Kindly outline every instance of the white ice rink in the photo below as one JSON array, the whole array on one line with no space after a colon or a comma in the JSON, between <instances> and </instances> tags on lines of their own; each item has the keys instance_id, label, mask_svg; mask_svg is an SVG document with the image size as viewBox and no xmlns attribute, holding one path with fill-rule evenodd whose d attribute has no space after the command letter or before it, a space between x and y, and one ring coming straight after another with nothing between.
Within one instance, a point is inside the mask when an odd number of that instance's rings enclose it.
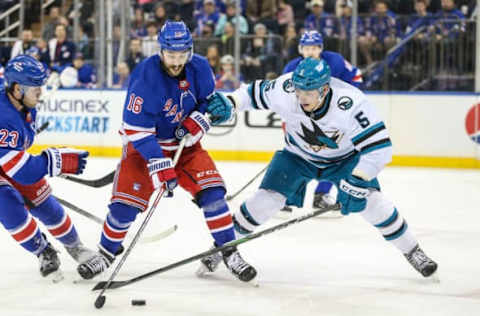
<instances>
[{"instance_id":1,"label":"white ice rink","mask_svg":"<svg viewBox=\"0 0 480 316\"><path fill-rule=\"evenodd\" d=\"M394 316L421 315L480 316L480 172L471 170L388 168L379 176L383 190L392 199L415 233L426 253L439 263L440 283L434 283L421 277L394 247L383 240L378 231L356 214L340 219L312 219L249 242L239 247L244 258L259 270L260 287L254 288L234 279L223 266L211 277L200 279L194 275L198 262L189 264L121 289L108 291L105 306L101 311L92 306L97 294L90 291L96 282L73 284L79 278L75 270L76 265L57 241L52 241L60 252L65 279L57 285L39 276L37 259L22 249L4 230L0 230L1 255L0 266L0 316L34 315L39 316L96 315L251 315L267 316L286 315L329 315ZM150 244L139 244L130 255L117 279L121 280L139 275L208 249L212 243L201 213L182 189L176 189L174 200L162 200L143 236L149 236L175 224L179 224L179 230L166 239ZM110 195L110 186L100 189L89 188L60 179L51 179L51 184L55 194L103 218L107 211L107 205ZM231 193L235 191L266 165L262 163L217 163ZM84 243L92 247L98 242L101 226L69 210ZM112 171L117 159L90 159L84 178L98 178ZM257 182L230 204L233 210L256 188ZM130 306L131 299L146 299L146 306ZM140 216L130 230L130 237L135 232L144 216ZM268 224L278 224L281 219L274 219ZM305 204L311 206L311 193ZM297 215L310 209L296 211Z\"/></svg>"}]
</instances>

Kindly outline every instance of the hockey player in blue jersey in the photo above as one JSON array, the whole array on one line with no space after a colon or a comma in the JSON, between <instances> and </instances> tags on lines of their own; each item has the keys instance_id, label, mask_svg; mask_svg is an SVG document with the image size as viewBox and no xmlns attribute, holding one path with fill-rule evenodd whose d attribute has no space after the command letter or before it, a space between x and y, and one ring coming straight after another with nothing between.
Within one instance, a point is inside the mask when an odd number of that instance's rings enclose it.
<instances>
[{"instance_id":1,"label":"hockey player in blue jersey","mask_svg":"<svg viewBox=\"0 0 480 316\"><path fill-rule=\"evenodd\" d=\"M363 82L361 71L346 60L345 60L341 54L335 52L323 50L323 36L316 30L305 31L301 37L299 43L299 52L302 56L292 60L284 67L283 74L290 72L293 72L300 62L306 58L322 59L329 65L331 72L331 76L342 80L360 89ZM313 204L313 208L320 208L322 205L322 195L331 188L331 183L324 181L318 183L314 193ZM291 208L286 206L281 210L283 211L292 212Z\"/></svg>"},{"instance_id":2,"label":"hockey player in blue jersey","mask_svg":"<svg viewBox=\"0 0 480 316\"><path fill-rule=\"evenodd\" d=\"M278 114L286 123L285 149L276 152L258 190L244 202L235 214L233 220L236 232L240 236L251 233L270 218L286 204L302 207L307 184L314 179L321 181L325 180L335 184L324 198L324 203L333 204L336 200L342 203L341 214L358 213L381 233L383 237L403 253L410 264L425 277L431 276L437 270L437 264L424 253L406 222L392 202L381 192L377 176L392 158L392 146L386 127L377 114L375 108L360 90L336 78L331 78L329 65L323 60L308 58L300 63L293 73L287 73L272 81L260 80L244 86L225 96L219 93L209 102L208 111L215 117L219 117L218 122L228 118L231 107L235 107L237 111L250 110L269 110Z\"/></svg>"},{"instance_id":3,"label":"hockey player in blue jersey","mask_svg":"<svg viewBox=\"0 0 480 316\"><path fill-rule=\"evenodd\" d=\"M207 59L193 53L193 40L190 32L183 22L175 22L167 21L159 32L158 38L160 49L160 53L142 61L132 73L123 112L123 121L120 131L124 145L122 159L117 168L112 198L101 236L98 255L79 265L78 271L86 279L90 279L104 271L110 266L130 226L139 213L146 210L151 194L164 184L170 192L179 185L191 194L196 204L202 209L207 225L217 247L235 239L231 214L224 198L225 192L224 182L210 156L202 147L199 141L209 128L210 123L205 114L208 99L214 92L214 77ZM242 258L235 247L223 252L218 261L205 263L206 269L213 270L223 260L228 269L241 280L248 282L256 276L256 270ZM179 140L187 134L191 134L177 164L174 167L171 158L178 147Z\"/></svg>"},{"instance_id":4,"label":"hockey player in blue jersey","mask_svg":"<svg viewBox=\"0 0 480 316\"><path fill-rule=\"evenodd\" d=\"M96 253L82 245L73 223L68 215L51 194L51 188L45 179L45 175L56 176L63 174L81 174L85 166L88 152L69 148L48 148L39 155L31 155L26 151L34 142L35 133L36 105L39 101L47 76L46 70L43 65L34 58L28 55L19 55L8 62L5 71L5 86L0 91L0 106L2 114L0 118L0 206L0 222L16 241L25 249L38 257L40 261L40 271L43 277L58 271L58 277L60 263L57 252L38 227L36 219L40 220L46 227L52 236L58 239L65 247L68 253L78 262L83 261Z\"/></svg>"}]
</instances>

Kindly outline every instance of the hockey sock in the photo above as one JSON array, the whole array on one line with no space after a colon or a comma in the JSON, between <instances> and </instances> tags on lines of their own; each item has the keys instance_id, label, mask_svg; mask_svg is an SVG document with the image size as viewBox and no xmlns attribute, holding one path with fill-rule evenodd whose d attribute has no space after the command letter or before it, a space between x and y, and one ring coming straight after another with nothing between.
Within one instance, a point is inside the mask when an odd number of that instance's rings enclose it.
<instances>
[{"instance_id":1,"label":"hockey sock","mask_svg":"<svg viewBox=\"0 0 480 316\"><path fill-rule=\"evenodd\" d=\"M104 223L101 239L99 246L99 248L114 257L114 256L122 243L131 225L139 212L138 208L121 203L113 203L109 205L110 211Z\"/></svg>"},{"instance_id":2,"label":"hockey sock","mask_svg":"<svg viewBox=\"0 0 480 316\"><path fill-rule=\"evenodd\" d=\"M51 235L61 242L65 247L73 247L79 244L80 240L74 225L69 216L55 198L49 196L45 201L36 207L30 210L31 214L40 220L47 228Z\"/></svg>"},{"instance_id":3,"label":"hockey sock","mask_svg":"<svg viewBox=\"0 0 480 316\"><path fill-rule=\"evenodd\" d=\"M260 225L264 223L269 219L284 206L285 206L286 198L280 193L263 189L259 189L256 193L242 204L239 211L235 214L233 219L235 230L239 238L240 237L252 232Z\"/></svg>"},{"instance_id":4,"label":"hockey sock","mask_svg":"<svg viewBox=\"0 0 480 316\"><path fill-rule=\"evenodd\" d=\"M225 190L222 188L212 188L204 191L200 196L198 203L203 210L205 219L210 232L214 239L217 246L220 246L235 239L235 236L233 228L232 217L227 204L224 198Z\"/></svg>"},{"instance_id":5,"label":"hockey sock","mask_svg":"<svg viewBox=\"0 0 480 316\"><path fill-rule=\"evenodd\" d=\"M3 207L0 211L0 221L5 228L18 243L26 250L38 256L39 253L44 250L47 245L47 242L41 233L35 220L27 210L25 209L23 200L18 191L7 185L0 186L0 203Z\"/></svg>"},{"instance_id":6,"label":"hockey sock","mask_svg":"<svg viewBox=\"0 0 480 316\"><path fill-rule=\"evenodd\" d=\"M377 228L385 239L390 242L401 251L405 254L410 252L418 243L408 226L407 222L403 218L394 206L393 203L386 199L384 197L380 192L373 192L369 197L369 198L366 210L360 213L366 220Z\"/></svg>"}]
</instances>

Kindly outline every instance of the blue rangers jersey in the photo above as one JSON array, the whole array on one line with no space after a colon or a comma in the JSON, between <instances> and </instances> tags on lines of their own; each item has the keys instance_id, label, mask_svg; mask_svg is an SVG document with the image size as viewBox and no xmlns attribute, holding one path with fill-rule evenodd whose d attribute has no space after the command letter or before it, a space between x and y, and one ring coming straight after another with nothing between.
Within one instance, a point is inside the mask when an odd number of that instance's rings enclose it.
<instances>
[{"instance_id":1,"label":"blue rangers jersey","mask_svg":"<svg viewBox=\"0 0 480 316\"><path fill-rule=\"evenodd\" d=\"M324 60L330 67L331 72L331 76L342 80L358 88L361 86L363 81L361 71L357 68L352 65L346 60L344 59L342 55L331 51L322 51L320 58ZM284 68L283 73L292 72L304 58L302 57L297 57L289 62Z\"/></svg>"},{"instance_id":2,"label":"blue rangers jersey","mask_svg":"<svg viewBox=\"0 0 480 316\"><path fill-rule=\"evenodd\" d=\"M391 141L383 121L379 118L374 107L360 90L336 78L331 78L330 91L320 113L316 113L315 117L311 117L304 112L297 100L292 80L292 73L287 73L272 81L258 80L248 85L244 85L230 94L234 98L237 110L270 110L278 114L286 124L285 129L285 149L300 157L319 168L326 168L343 161L360 151L361 157L354 171L366 179L374 179L385 165L391 161L392 153Z\"/></svg>"},{"instance_id":3,"label":"blue rangers jersey","mask_svg":"<svg viewBox=\"0 0 480 316\"><path fill-rule=\"evenodd\" d=\"M131 76L123 111L123 121L120 131L124 145L131 143L145 160L164 157L162 149L171 151L179 147L174 135L178 125L195 110L204 113L207 104L206 100L214 91L215 83L213 73L207 60L199 55L194 54L191 60L185 65L183 78L169 76L162 67L159 55L151 56L138 64Z\"/></svg>"},{"instance_id":4,"label":"blue rangers jersey","mask_svg":"<svg viewBox=\"0 0 480 316\"><path fill-rule=\"evenodd\" d=\"M34 156L25 151L34 143L35 130L36 110L32 109L26 113L18 111L12 104L8 98L4 90L0 92L0 107L2 114L0 117L0 166L5 174L16 181L22 184L32 184L42 179L47 173L47 159L44 155Z\"/></svg>"}]
</instances>

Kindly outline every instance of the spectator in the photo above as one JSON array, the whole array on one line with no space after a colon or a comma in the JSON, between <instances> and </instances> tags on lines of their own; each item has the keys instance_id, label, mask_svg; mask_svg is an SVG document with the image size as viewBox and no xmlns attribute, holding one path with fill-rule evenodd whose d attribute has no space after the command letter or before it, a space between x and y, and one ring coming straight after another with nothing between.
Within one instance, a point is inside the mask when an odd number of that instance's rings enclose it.
<instances>
[{"instance_id":1,"label":"spectator","mask_svg":"<svg viewBox=\"0 0 480 316\"><path fill-rule=\"evenodd\" d=\"M37 59L45 65L47 69L50 69L51 60L50 58L50 54L47 43L44 39L41 38L37 41L36 46L39 51L39 59Z\"/></svg>"},{"instance_id":2,"label":"spectator","mask_svg":"<svg viewBox=\"0 0 480 316\"><path fill-rule=\"evenodd\" d=\"M56 6L51 6L49 12L48 21L44 27L42 34L42 38L44 38L47 42L55 36L55 29L57 24L59 24L60 10L60 8Z\"/></svg>"},{"instance_id":3,"label":"spectator","mask_svg":"<svg viewBox=\"0 0 480 316\"><path fill-rule=\"evenodd\" d=\"M213 22L208 22L203 26L202 33L200 37L201 38L196 38L194 48L196 52L197 53L203 56L207 54L208 47L212 45L216 45L219 43L219 39L213 36L214 27Z\"/></svg>"},{"instance_id":4,"label":"spectator","mask_svg":"<svg viewBox=\"0 0 480 316\"><path fill-rule=\"evenodd\" d=\"M219 64L219 50L217 45L213 44L214 45L210 45L207 50L206 57L214 74L215 74L218 72Z\"/></svg>"},{"instance_id":5,"label":"spectator","mask_svg":"<svg viewBox=\"0 0 480 316\"><path fill-rule=\"evenodd\" d=\"M461 11L456 8L454 0L442 0L441 2L442 10L435 15L436 21L437 36L437 40L441 39L446 38L456 39L460 33L464 33L466 28L465 23L465 16Z\"/></svg>"},{"instance_id":6,"label":"spectator","mask_svg":"<svg viewBox=\"0 0 480 316\"><path fill-rule=\"evenodd\" d=\"M280 66L281 59L277 56L281 49L270 36L267 36L267 27L259 22L254 28L255 36L248 42L245 54L243 59L244 63L245 76L247 81L258 79L266 73L270 71L277 72L281 65Z\"/></svg>"},{"instance_id":7,"label":"spectator","mask_svg":"<svg viewBox=\"0 0 480 316\"><path fill-rule=\"evenodd\" d=\"M153 21L149 21L146 26L147 32L147 36L145 36L142 40L142 52L145 57L149 57L158 53L159 51L159 45L157 39L157 35L158 29L157 31L156 23Z\"/></svg>"},{"instance_id":8,"label":"spectator","mask_svg":"<svg viewBox=\"0 0 480 316\"><path fill-rule=\"evenodd\" d=\"M156 23L156 26L158 30L163 26L167 19L166 12L165 8L161 2L160 2L155 5L154 15L154 19Z\"/></svg>"},{"instance_id":9,"label":"spectator","mask_svg":"<svg viewBox=\"0 0 480 316\"><path fill-rule=\"evenodd\" d=\"M55 38L51 39L48 43L49 50L50 56L50 65L51 69L60 73L66 65L71 64L75 55L76 49L75 44L67 39L66 27L62 24L58 24L55 29Z\"/></svg>"},{"instance_id":10,"label":"spectator","mask_svg":"<svg viewBox=\"0 0 480 316\"><path fill-rule=\"evenodd\" d=\"M304 26L306 30L316 30L322 34L325 39L331 38L339 35L339 26L335 17L328 13L324 12L324 0L313 0L310 2L312 13L306 18Z\"/></svg>"},{"instance_id":11,"label":"spectator","mask_svg":"<svg viewBox=\"0 0 480 316\"><path fill-rule=\"evenodd\" d=\"M288 25L285 31L284 38L284 42L283 57L287 60L291 60L300 56L298 50L298 43L299 39L294 25Z\"/></svg>"},{"instance_id":12,"label":"spectator","mask_svg":"<svg viewBox=\"0 0 480 316\"><path fill-rule=\"evenodd\" d=\"M22 33L21 38L15 42L12 48L10 57L11 59L17 56L18 55L24 54L30 47L34 46L32 30L28 29L24 29Z\"/></svg>"},{"instance_id":13,"label":"spectator","mask_svg":"<svg viewBox=\"0 0 480 316\"><path fill-rule=\"evenodd\" d=\"M276 20L276 15L277 11L276 0L247 0L246 15L247 17L253 24L257 23L261 23L265 25L268 29L274 33L278 33L278 23Z\"/></svg>"},{"instance_id":14,"label":"spectator","mask_svg":"<svg viewBox=\"0 0 480 316\"><path fill-rule=\"evenodd\" d=\"M31 46L26 52L25 50L25 54L29 55L33 57L42 63L45 69L49 70L49 65L41 60L41 56L40 49L36 46Z\"/></svg>"},{"instance_id":15,"label":"spectator","mask_svg":"<svg viewBox=\"0 0 480 316\"><path fill-rule=\"evenodd\" d=\"M340 31L341 49L338 50L342 52L342 55L350 55L350 43L352 36L352 13L352 9L353 5L351 0L343 0L339 5L339 12ZM357 19L357 27L356 34L352 37L357 39L357 43L365 45L366 41L365 32L365 26L363 20L363 18L359 16Z\"/></svg>"},{"instance_id":16,"label":"spectator","mask_svg":"<svg viewBox=\"0 0 480 316\"><path fill-rule=\"evenodd\" d=\"M137 64L139 64L145 57L142 53L142 44L141 39L138 38L134 38L130 40L130 45L128 55L126 61L130 70L133 71Z\"/></svg>"},{"instance_id":17,"label":"spectator","mask_svg":"<svg viewBox=\"0 0 480 316\"><path fill-rule=\"evenodd\" d=\"M387 1L383 0L378 0L375 4L375 11L373 15L365 20L366 36L365 41L361 42L359 46L360 51L368 64L373 62L372 52L375 59L382 59L386 52L387 51L396 44L399 35L395 14L388 9Z\"/></svg>"},{"instance_id":18,"label":"spectator","mask_svg":"<svg viewBox=\"0 0 480 316\"><path fill-rule=\"evenodd\" d=\"M224 29L224 33L221 37L222 45L222 55L234 55L235 39L235 29L234 25L230 22L226 22Z\"/></svg>"},{"instance_id":19,"label":"spectator","mask_svg":"<svg viewBox=\"0 0 480 316\"><path fill-rule=\"evenodd\" d=\"M91 46L90 40L86 32L84 32L84 26L79 27L79 39L77 43L77 50L82 53L85 59L92 59L93 57L93 51L94 47L93 42Z\"/></svg>"},{"instance_id":20,"label":"spectator","mask_svg":"<svg viewBox=\"0 0 480 316\"><path fill-rule=\"evenodd\" d=\"M78 76L78 81L76 85L77 87L88 88L94 88L96 83L96 70L91 64L85 63L83 53L77 53L73 62L73 67L77 70Z\"/></svg>"},{"instance_id":21,"label":"spectator","mask_svg":"<svg viewBox=\"0 0 480 316\"><path fill-rule=\"evenodd\" d=\"M284 34L287 26L295 23L293 10L291 5L286 2L286 0L277 0L277 5L278 9L277 14L277 19L279 27L279 32L280 34Z\"/></svg>"},{"instance_id":22,"label":"spectator","mask_svg":"<svg viewBox=\"0 0 480 316\"><path fill-rule=\"evenodd\" d=\"M427 12L427 0L415 0L415 9L416 13L410 16L405 32L407 34L414 31L420 27L425 26L425 30L414 37L418 40L428 39L427 33L434 27L432 26L433 20L433 15L429 12Z\"/></svg>"},{"instance_id":23,"label":"spectator","mask_svg":"<svg viewBox=\"0 0 480 316\"><path fill-rule=\"evenodd\" d=\"M144 11L140 8L135 8L134 14L134 18L131 24L131 28L130 35L131 38L139 38L143 37L147 35L147 32L145 28L144 13Z\"/></svg>"},{"instance_id":24,"label":"spectator","mask_svg":"<svg viewBox=\"0 0 480 316\"><path fill-rule=\"evenodd\" d=\"M179 6L180 16L180 20L184 21L186 22L189 29L194 30L196 27L194 20L192 18L194 15L194 0L181 0L181 2Z\"/></svg>"},{"instance_id":25,"label":"spectator","mask_svg":"<svg viewBox=\"0 0 480 316\"><path fill-rule=\"evenodd\" d=\"M204 0L203 8L196 14L194 18L196 22L197 26L196 31L196 36L200 36L202 34L204 25L210 22L213 26L214 29L220 17L220 12L216 9L215 4L215 0Z\"/></svg>"},{"instance_id":26,"label":"spectator","mask_svg":"<svg viewBox=\"0 0 480 316\"><path fill-rule=\"evenodd\" d=\"M221 15L216 25L215 32L215 36L222 36L224 33L225 24L230 21L234 25L236 25L236 6L235 2L229 2L226 6L226 13ZM239 14L239 29L240 33L244 34L248 34L248 23L245 17Z\"/></svg>"},{"instance_id":27,"label":"spectator","mask_svg":"<svg viewBox=\"0 0 480 316\"><path fill-rule=\"evenodd\" d=\"M240 80L235 73L234 64L234 59L232 55L224 55L220 60L220 70L216 77L216 84L215 88L230 91L232 91L240 86Z\"/></svg>"},{"instance_id":28,"label":"spectator","mask_svg":"<svg viewBox=\"0 0 480 316\"><path fill-rule=\"evenodd\" d=\"M221 13L225 13L226 11L226 6L225 1L221 0L214 0L214 2L216 10L220 12ZM195 9L194 14L200 13L204 5L204 0L195 0L194 9ZM244 0L241 1L244 2ZM234 1L236 0L232 0Z\"/></svg>"},{"instance_id":29,"label":"spectator","mask_svg":"<svg viewBox=\"0 0 480 316\"><path fill-rule=\"evenodd\" d=\"M127 63L125 62L120 62L117 67L117 71L114 73L113 82L113 88L122 89L127 89L129 84L130 78L130 71Z\"/></svg>"}]
</instances>

